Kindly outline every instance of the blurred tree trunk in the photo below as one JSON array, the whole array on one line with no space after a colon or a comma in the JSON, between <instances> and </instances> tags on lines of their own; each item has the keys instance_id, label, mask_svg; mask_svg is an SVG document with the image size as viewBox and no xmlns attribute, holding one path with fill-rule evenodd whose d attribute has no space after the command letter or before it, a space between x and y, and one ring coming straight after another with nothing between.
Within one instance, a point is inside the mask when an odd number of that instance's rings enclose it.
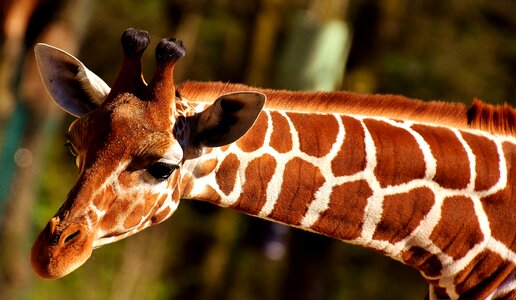
<instances>
[{"instance_id":1,"label":"blurred tree trunk","mask_svg":"<svg viewBox=\"0 0 516 300\"><path fill-rule=\"evenodd\" d=\"M1 3L0 23L1 27L0 50L0 151L0 166L2 166L2 176L0 176L0 220L5 203L5 199L13 171L15 167L12 157L21 138L18 134L22 129L23 120L19 112L11 117L15 106L15 96L21 70L21 67L24 55L24 38L30 19L41 0L26 0L16 1L8 0Z\"/></svg>"},{"instance_id":2,"label":"blurred tree trunk","mask_svg":"<svg viewBox=\"0 0 516 300\"><path fill-rule=\"evenodd\" d=\"M6 132L6 136L13 136L12 140L5 140L2 155L6 161L14 166L11 174L2 173L3 177L12 179L5 186L1 196L6 204L0 228L0 287L3 299L19 299L30 281L31 275L29 262L31 218L33 205L38 188L38 181L43 149L51 130L60 118L61 113L49 98L39 77L32 49L35 40L52 44L64 49L71 53L76 53L84 31L86 21L88 20L89 0L69 1L45 1L25 6L29 11L21 15L25 16L22 28L18 28L19 34L17 38L18 46L5 46L13 51L10 55L18 55L20 63L18 67L11 69L11 78L18 78L11 87L10 94L14 96L14 103L8 124L18 124L8 128L18 132ZM56 17L51 20L49 16Z\"/></svg>"},{"instance_id":3,"label":"blurred tree trunk","mask_svg":"<svg viewBox=\"0 0 516 300\"><path fill-rule=\"evenodd\" d=\"M14 88L17 72L11 72L17 69L19 64L22 59L23 47L23 42L27 26L32 15L36 7L42 0L3 0L0 6L0 25L2 30L0 40L0 120L0 124L3 124L8 115L12 112L14 101ZM3 132L2 128L0 128L0 132Z\"/></svg>"},{"instance_id":4,"label":"blurred tree trunk","mask_svg":"<svg viewBox=\"0 0 516 300\"><path fill-rule=\"evenodd\" d=\"M351 43L351 36L346 22L342 19L346 14L348 0L331 0L317 1L313 0L308 11L298 12L291 32L287 39L284 51L281 54L274 82L277 88L295 90L321 90L330 91L340 89L342 85L346 62Z\"/></svg>"},{"instance_id":5,"label":"blurred tree trunk","mask_svg":"<svg viewBox=\"0 0 516 300\"><path fill-rule=\"evenodd\" d=\"M265 78L271 74L270 69L274 67L275 56L274 49L277 49L277 37L284 21L284 14L282 14L287 6L286 0L261 0L263 9L258 13L254 28L250 60L250 64L248 68L245 81L254 86L262 86L272 83Z\"/></svg>"}]
</instances>

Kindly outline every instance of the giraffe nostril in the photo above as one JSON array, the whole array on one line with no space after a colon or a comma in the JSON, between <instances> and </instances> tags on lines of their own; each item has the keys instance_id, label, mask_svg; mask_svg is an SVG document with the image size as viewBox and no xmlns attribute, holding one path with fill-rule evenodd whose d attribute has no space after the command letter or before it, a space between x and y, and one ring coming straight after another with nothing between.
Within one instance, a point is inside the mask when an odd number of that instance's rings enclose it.
<instances>
[{"instance_id":1,"label":"giraffe nostril","mask_svg":"<svg viewBox=\"0 0 516 300\"><path fill-rule=\"evenodd\" d=\"M81 231L79 230L76 231L67 236L66 237L64 240L65 245L67 243L68 243L74 239L78 236L80 235Z\"/></svg>"}]
</instances>

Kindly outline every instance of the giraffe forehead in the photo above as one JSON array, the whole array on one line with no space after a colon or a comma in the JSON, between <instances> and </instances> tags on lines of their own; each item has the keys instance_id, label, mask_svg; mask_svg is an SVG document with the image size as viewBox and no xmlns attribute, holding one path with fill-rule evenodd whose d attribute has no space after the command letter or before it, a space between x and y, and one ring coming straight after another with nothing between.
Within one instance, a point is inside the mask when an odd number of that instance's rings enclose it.
<instances>
[{"instance_id":1,"label":"giraffe forehead","mask_svg":"<svg viewBox=\"0 0 516 300\"><path fill-rule=\"evenodd\" d=\"M86 168L94 167L97 171L104 170L111 170L115 166L125 161L134 162L130 167L141 168L150 163L166 156L171 156L170 150L176 148L177 141L172 133L171 125L165 125L155 126L147 117L147 112L140 108L135 108L128 105L122 105L117 109L108 113L100 111L93 113L82 119L75 121L70 127L69 138L79 153L83 155ZM180 156L183 151L176 151Z\"/></svg>"},{"instance_id":2,"label":"giraffe forehead","mask_svg":"<svg viewBox=\"0 0 516 300\"><path fill-rule=\"evenodd\" d=\"M119 125L123 126L125 124L139 124L150 130L166 130L170 129L174 118L165 118L168 116L172 116L174 112L173 107L170 103L166 103L140 98L131 93L121 93L115 97L115 99L104 104L96 110L91 113L88 117L93 120L98 119L107 119L112 123L111 126L115 127Z\"/></svg>"},{"instance_id":3,"label":"giraffe forehead","mask_svg":"<svg viewBox=\"0 0 516 300\"><path fill-rule=\"evenodd\" d=\"M165 118L173 115L173 111L172 106L153 101L144 101L131 94L120 94L112 106L107 106L105 110L109 111L109 116L114 127L127 125L141 127L151 131L169 131L175 118Z\"/></svg>"},{"instance_id":4,"label":"giraffe forehead","mask_svg":"<svg viewBox=\"0 0 516 300\"><path fill-rule=\"evenodd\" d=\"M96 140L103 136L119 139L118 143L131 144L129 138L138 137L132 141L140 143L150 136L156 136L156 132L160 137L169 137L175 118L163 118L163 116L172 114L172 109L160 107L154 103L147 101L143 101L130 94L122 94L117 97L116 101L105 107L101 107L82 118L75 121L70 127L70 135L85 135L95 137Z\"/></svg>"}]
</instances>

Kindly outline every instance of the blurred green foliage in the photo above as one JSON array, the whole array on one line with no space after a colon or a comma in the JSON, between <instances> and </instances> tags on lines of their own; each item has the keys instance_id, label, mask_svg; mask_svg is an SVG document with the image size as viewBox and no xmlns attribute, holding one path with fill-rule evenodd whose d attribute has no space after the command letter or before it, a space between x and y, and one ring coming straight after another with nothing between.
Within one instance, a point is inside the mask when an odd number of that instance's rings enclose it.
<instances>
[{"instance_id":1,"label":"blurred green foliage","mask_svg":"<svg viewBox=\"0 0 516 300\"><path fill-rule=\"evenodd\" d=\"M24 299L422 299L427 286L417 272L378 254L295 229L280 233L268 222L202 203L182 203L171 220L128 239L98 249L83 267L61 280L47 281L31 276L19 294ZM349 25L352 41L346 70L340 88L369 93L395 93L417 98L461 101L468 103L475 97L494 103L516 103L516 18L516 4L509 0L439 1L405 0L382 1L366 0L349 0L337 10L323 9L326 18L343 20ZM277 73L291 48L287 43L297 27L299 14L308 18L317 12L313 0L272 0L250 1L206 0L183 1L175 0L126 1L108 0L91 3L91 18L79 56L88 67L110 83L116 76L121 58L120 35L129 26L151 31L153 41L143 60L145 76L150 79L154 66L153 49L161 37L175 36L185 41L188 53L176 70L176 80L216 80L282 88L288 83L293 71ZM64 146L64 134L72 118L59 119L42 152L44 159L39 171L33 217L25 248L28 254L31 241L60 206L75 180L75 167ZM275 238L286 248L285 255L276 260L267 255L266 247Z\"/></svg>"}]
</instances>

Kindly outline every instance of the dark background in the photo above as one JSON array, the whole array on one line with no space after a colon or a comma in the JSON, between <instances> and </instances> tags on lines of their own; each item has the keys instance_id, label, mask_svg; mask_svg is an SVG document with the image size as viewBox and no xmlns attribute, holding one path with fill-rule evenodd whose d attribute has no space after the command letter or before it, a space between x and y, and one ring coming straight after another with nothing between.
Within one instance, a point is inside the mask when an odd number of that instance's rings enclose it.
<instances>
[{"instance_id":1,"label":"dark background","mask_svg":"<svg viewBox=\"0 0 516 300\"><path fill-rule=\"evenodd\" d=\"M394 93L427 100L461 101L468 104L476 97L492 103L516 103L516 2L508 0L459 0L437 1L405 0L263 0L259 1L199 0L100 1L86 0L3 0L0 4L0 206L0 290L2 299L423 299L427 285L416 271L375 253L323 237L274 224L204 203L183 202L172 219L128 239L98 249L83 267L61 280L47 281L38 278L31 272L28 254L32 241L61 204L76 178L75 167L64 146L66 129L71 120L48 97L37 74L32 49L36 42L45 42L60 47L77 56L92 70L109 83L113 82L121 61L120 35L128 27L147 29L154 37L144 59L144 69L148 79L154 70L153 49L161 37L177 37L184 40L189 53L176 68L176 82L187 80L214 80L243 83L263 87L298 89L342 89L366 93Z\"/></svg>"}]
</instances>

